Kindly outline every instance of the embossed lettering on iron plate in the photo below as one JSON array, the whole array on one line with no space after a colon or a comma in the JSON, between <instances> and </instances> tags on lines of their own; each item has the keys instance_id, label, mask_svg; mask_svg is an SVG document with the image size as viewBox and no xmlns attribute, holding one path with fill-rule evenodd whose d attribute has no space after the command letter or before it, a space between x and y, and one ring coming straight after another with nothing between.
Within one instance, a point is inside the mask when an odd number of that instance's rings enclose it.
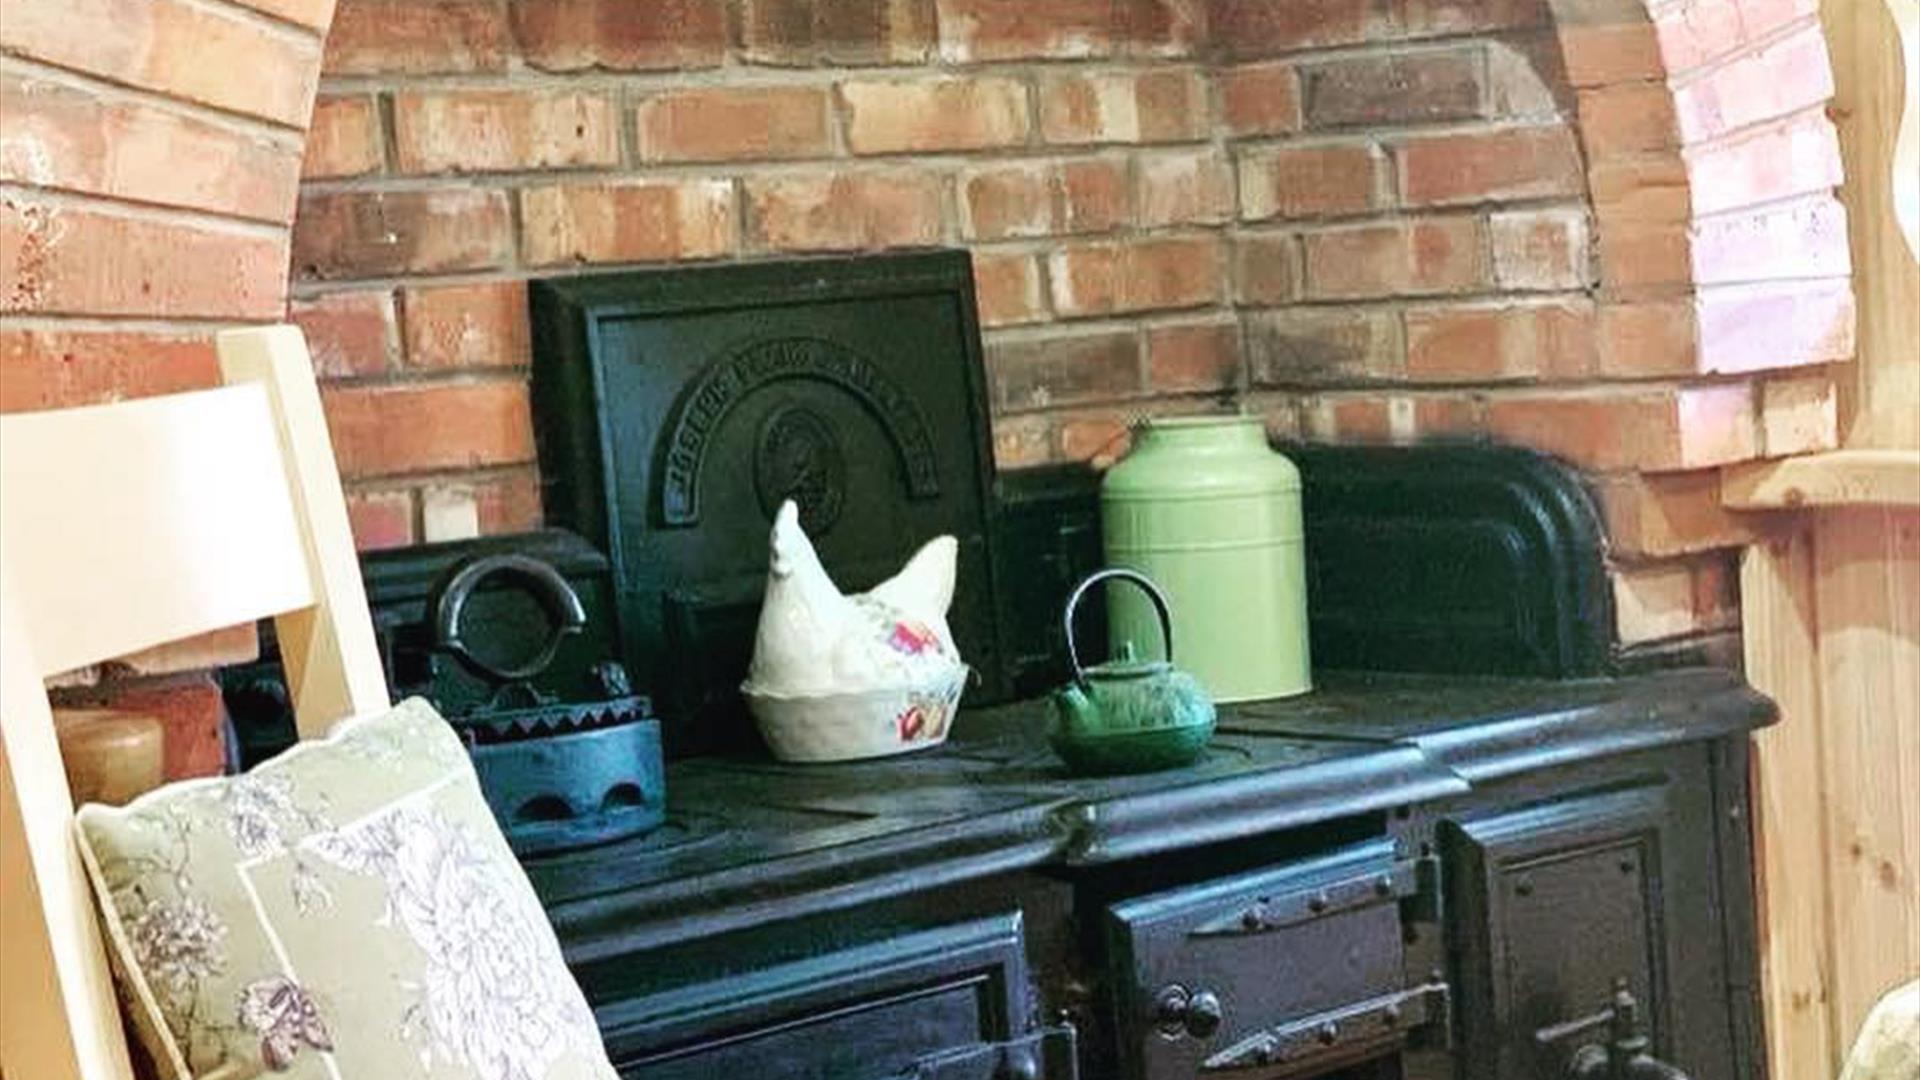
<instances>
[{"instance_id":1,"label":"embossed lettering on iron plate","mask_svg":"<svg viewBox=\"0 0 1920 1080\"><path fill-rule=\"evenodd\" d=\"M846 469L840 443L830 423L813 410L792 404L770 414L761 426L754 458L754 480L764 512L771 521L783 500L790 498L798 505L801 525L809 535L822 535L836 522L845 501Z\"/></svg>"},{"instance_id":2,"label":"embossed lettering on iron plate","mask_svg":"<svg viewBox=\"0 0 1920 1080\"><path fill-rule=\"evenodd\" d=\"M899 455L909 498L933 498L939 494L936 460L927 426L912 398L873 364L842 346L822 339L795 337L754 342L709 365L682 395L669 433L662 480L662 520L669 526L693 525L698 522L698 490L703 462L712 437L733 407L755 390L787 379L807 379L829 383L853 395L880 423ZM769 433L762 431L762 449Z\"/></svg>"}]
</instances>

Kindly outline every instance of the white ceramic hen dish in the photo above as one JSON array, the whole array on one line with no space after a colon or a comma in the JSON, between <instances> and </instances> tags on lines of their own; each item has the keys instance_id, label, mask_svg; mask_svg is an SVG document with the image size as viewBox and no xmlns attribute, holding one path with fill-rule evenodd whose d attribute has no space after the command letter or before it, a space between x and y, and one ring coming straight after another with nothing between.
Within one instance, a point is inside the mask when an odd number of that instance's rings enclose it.
<instances>
[{"instance_id":1,"label":"white ceramic hen dish","mask_svg":"<svg viewBox=\"0 0 1920 1080\"><path fill-rule=\"evenodd\" d=\"M958 542L946 535L925 543L896 575L863 594L844 595L830 578L799 522L798 508L789 500L778 509L771 535L767 586L756 634L755 653L742 692L772 753L780 760L818 762L880 757L938 745L944 741L968 675L945 618L955 588Z\"/></svg>"},{"instance_id":2,"label":"white ceramic hen dish","mask_svg":"<svg viewBox=\"0 0 1920 1080\"><path fill-rule=\"evenodd\" d=\"M946 740L970 670L962 664L948 673L911 686L840 693L788 696L757 692L749 686L742 691L762 735L776 759L791 762L833 762L890 756L937 746Z\"/></svg>"}]
</instances>

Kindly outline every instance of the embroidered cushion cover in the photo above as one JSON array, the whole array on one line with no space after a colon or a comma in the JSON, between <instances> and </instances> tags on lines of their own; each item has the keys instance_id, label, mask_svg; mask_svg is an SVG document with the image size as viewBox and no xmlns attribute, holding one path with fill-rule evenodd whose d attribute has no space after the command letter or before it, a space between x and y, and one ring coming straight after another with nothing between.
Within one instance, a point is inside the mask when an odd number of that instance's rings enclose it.
<instances>
[{"instance_id":1,"label":"embroidered cushion cover","mask_svg":"<svg viewBox=\"0 0 1920 1080\"><path fill-rule=\"evenodd\" d=\"M426 701L411 699L382 715L345 722L324 739L301 744L243 776L170 785L119 809L88 805L77 814L83 854L103 905L114 958L142 1040L160 1067L176 1078L244 1078L266 1073L330 1080L612 1080L592 1017L535 895L492 818L460 741Z\"/></svg>"}]
</instances>

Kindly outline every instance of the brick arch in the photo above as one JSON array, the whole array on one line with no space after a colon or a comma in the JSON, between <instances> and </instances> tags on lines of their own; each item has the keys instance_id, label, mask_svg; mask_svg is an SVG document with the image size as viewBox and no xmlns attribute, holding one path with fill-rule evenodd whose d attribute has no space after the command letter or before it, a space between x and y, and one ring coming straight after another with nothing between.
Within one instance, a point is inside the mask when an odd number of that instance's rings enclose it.
<instances>
[{"instance_id":1,"label":"brick arch","mask_svg":"<svg viewBox=\"0 0 1920 1080\"><path fill-rule=\"evenodd\" d=\"M1843 176L1836 131L1823 109L1834 87L1816 0L1550 0L1568 77L1573 86L1597 232L1601 374L1610 377L1759 376L1852 358L1854 315L1845 211L1833 193ZM1788 414L1799 398L1822 398L1831 411L1831 386L1721 380L1716 402L1701 394L1694 407L1737 420L1736 398L1753 393L1758 445L1750 456L1797 451ZM1701 429L1703 458L1717 456L1704 442L1742 436Z\"/></svg>"}]
</instances>

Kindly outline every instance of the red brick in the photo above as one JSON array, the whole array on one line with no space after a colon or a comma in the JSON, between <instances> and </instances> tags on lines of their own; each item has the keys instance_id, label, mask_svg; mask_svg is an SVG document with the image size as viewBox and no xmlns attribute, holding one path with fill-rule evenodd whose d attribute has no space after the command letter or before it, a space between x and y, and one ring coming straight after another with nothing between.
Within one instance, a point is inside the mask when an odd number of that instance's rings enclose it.
<instances>
[{"instance_id":1,"label":"red brick","mask_svg":"<svg viewBox=\"0 0 1920 1080\"><path fill-rule=\"evenodd\" d=\"M1478 290L1488 282L1489 275L1479 223L1467 218L1394 222L1319 230L1302 234L1305 296L1314 299L1337 299L1444 294Z\"/></svg>"},{"instance_id":2,"label":"red brick","mask_svg":"<svg viewBox=\"0 0 1920 1080\"><path fill-rule=\"evenodd\" d=\"M1407 378L1421 382L1485 382L1543 377L1572 378L1590 374L1595 366L1594 310L1591 302L1583 299L1536 304L1484 303L1413 309L1406 312Z\"/></svg>"},{"instance_id":3,"label":"red brick","mask_svg":"<svg viewBox=\"0 0 1920 1080\"><path fill-rule=\"evenodd\" d=\"M1752 457L1756 449L1751 388L1742 383L1718 386L1495 395L1489 403L1489 427L1497 438L1540 449L1591 469L1671 471L1725 464Z\"/></svg>"},{"instance_id":4,"label":"red brick","mask_svg":"<svg viewBox=\"0 0 1920 1080\"><path fill-rule=\"evenodd\" d=\"M1698 369L1697 320L1690 298L1603 304L1598 311L1599 373L1609 377L1638 377L1695 373Z\"/></svg>"},{"instance_id":5,"label":"red brick","mask_svg":"<svg viewBox=\"0 0 1920 1080\"><path fill-rule=\"evenodd\" d=\"M510 0L511 31L527 64L541 71L570 72L596 68L614 71L659 70L715 67L723 61L728 43L725 0L648 0L642 4L626 0Z\"/></svg>"},{"instance_id":6,"label":"red brick","mask_svg":"<svg viewBox=\"0 0 1920 1080\"><path fill-rule=\"evenodd\" d=\"M324 34L334 14L336 0L236 0L245 6L277 17L285 21L292 22Z\"/></svg>"},{"instance_id":7,"label":"red brick","mask_svg":"<svg viewBox=\"0 0 1920 1080\"><path fill-rule=\"evenodd\" d=\"M1130 331L1054 332L1007 341L996 341L987 348L986 365L996 407L1003 409L1047 408L1061 405L1133 396L1142 390L1140 345L1137 333Z\"/></svg>"},{"instance_id":8,"label":"red brick","mask_svg":"<svg viewBox=\"0 0 1920 1080\"><path fill-rule=\"evenodd\" d=\"M397 168L406 173L513 171L613 165L619 158L617 110L609 96L567 91L457 90L449 91L402 91L394 95L393 110Z\"/></svg>"},{"instance_id":9,"label":"red brick","mask_svg":"<svg viewBox=\"0 0 1920 1080\"><path fill-rule=\"evenodd\" d=\"M842 83L839 91L847 109L847 142L855 154L872 154L977 149L1015 145L1026 142L1029 128L1025 86L1015 79L996 77L901 80L859 80Z\"/></svg>"},{"instance_id":10,"label":"red brick","mask_svg":"<svg viewBox=\"0 0 1920 1080\"><path fill-rule=\"evenodd\" d=\"M1832 96L1834 88L1828 53L1820 25L1815 21L1789 37L1770 44L1757 53L1740 55L1699 77L1674 88L1674 106L1681 135L1689 143L1700 142L1752 124L1785 116L1824 102Z\"/></svg>"},{"instance_id":11,"label":"red brick","mask_svg":"<svg viewBox=\"0 0 1920 1080\"><path fill-rule=\"evenodd\" d=\"M1311 128L1436 122L1476 117L1481 114L1483 93L1480 78L1483 62L1482 49L1464 47L1348 57L1301 65L1306 124Z\"/></svg>"},{"instance_id":12,"label":"red brick","mask_svg":"<svg viewBox=\"0 0 1920 1080\"><path fill-rule=\"evenodd\" d=\"M1259 386L1318 386L1397 377L1403 369L1404 350L1399 319L1392 311L1352 307L1319 307L1297 306L1247 314L1244 336L1252 381Z\"/></svg>"},{"instance_id":13,"label":"red brick","mask_svg":"<svg viewBox=\"0 0 1920 1080\"><path fill-rule=\"evenodd\" d=\"M61 691L55 703L62 707L102 708L159 720L163 728L162 745L163 773L167 782L222 775L225 764L224 732L225 712L221 690L210 674L197 672L166 678L108 682L81 690ZM249 642L255 641L252 624L242 628ZM257 654L257 644L245 659Z\"/></svg>"},{"instance_id":14,"label":"red brick","mask_svg":"<svg viewBox=\"0 0 1920 1080\"><path fill-rule=\"evenodd\" d=\"M1698 371L1728 374L1833 362L1853 357L1855 344L1855 302L1847 280L1835 280L1701 289L1698 299L1699 339Z\"/></svg>"},{"instance_id":15,"label":"red brick","mask_svg":"<svg viewBox=\"0 0 1920 1080\"><path fill-rule=\"evenodd\" d=\"M1039 321L1047 317L1037 258L1029 254L992 254L976 252L973 257L973 272L979 317L983 327L994 327Z\"/></svg>"},{"instance_id":16,"label":"red brick","mask_svg":"<svg viewBox=\"0 0 1920 1080\"><path fill-rule=\"evenodd\" d=\"M524 463L533 460L534 449L526 386L518 381L470 382L325 388L322 395L338 465L344 477L363 478L419 472Z\"/></svg>"},{"instance_id":17,"label":"red brick","mask_svg":"<svg viewBox=\"0 0 1920 1080\"><path fill-rule=\"evenodd\" d=\"M1442 395L1416 395L1411 397L1413 408L1413 436L1425 438L1442 438L1454 440L1471 437L1477 438L1485 435L1484 402L1478 395L1461 395L1451 393Z\"/></svg>"},{"instance_id":18,"label":"red brick","mask_svg":"<svg viewBox=\"0 0 1920 1080\"><path fill-rule=\"evenodd\" d=\"M1691 247L1693 280L1702 284L1816 277L1845 277L1851 272L1846 211L1839 202L1828 194L1710 217L1695 223Z\"/></svg>"},{"instance_id":19,"label":"red brick","mask_svg":"<svg viewBox=\"0 0 1920 1080\"><path fill-rule=\"evenodd\" d=\"M1685 167L1694 213L1704 214L1832 189L1844 180L1839 145L1833 123L1821 112L1807 112L1778 124L1764 126L1744 135L1686 151Z\"/></svg>"},{"instance_id":20,"label":"red brick","mask_svg":"<svg viewBox=\"0 0 1920 1080\"><path fill-rule=\"evenodd\" d=\"M387 289L330 293L310 299L292 301L288 318L303 330L315 371L322 380L382 374L392 369L398 354L398 334L392 294Z\"/></svg>"},{"instance_id":21,"label":"red brick","mask_svg":"<svg viewBox=\"0 0 1920 1080\"><path fill-rule=\"evenodd\" d=\"M473 488L481 533L485 535L524 532L540 527L543 521L540 486L537 473L532 467L498 472L474 479Z\"/></svg>"},{"instance_id":22,"label":"red brick","mask_svg":"<svg viewBox=\"0 0 1920 1080\"><path fill-rule=\"evenodd\" d=\"M210 335L194 333L64 329L31 329L12 325L0 326L0 413L85 405L206 388L221 383Z\"/></svg>"},{"instance_id":23,"label":"red brick","mask_svg":"<svg viewBox=\"0 0 1920 1080\"><path fill-rule=\"evenodd\" d=\"M1122 19L1121 39L1129 55L1156 58L1190 57L1202 53L1209 43L1209 0L1119 0Z\"/></svg>"},{"instance_id":24,"label":"red brick","mask_svg":"<svg viewBox=\"0 0 1920 1080\"><path fill-rule=\"evenodd\" d=\"M1582 196L1586 180L1572 134L1564 125L1413 138L1397 147L1402 195L1409 205L1461 204L1538 198Z\"/></svg>"},{"instance_id":25,"label":"red brick","mask_svg":"<svg viewBox=\"0 0 1920 1080\"><path fill-rule=\"evenodd\" d=\"M0 48L118 82L298 128L307 122L318 73L319 41L314 37L286 32L237 11L180 0L67 0L57 3L10 2L0 23Z\"/></svg>"},{"instance_id":26,"label":"red brick","mask_svg":"<svg viewBox=\"0 0 1920 1080\"><path fill-rule=\"evenodd\" d=\"M1241 353L1236 325L1231 322L1198 323L1164 325L1148 329L1146 341L1150 387L1157 393L1209 392L1233 389L1240 383Z\"/></svg>"},{"instance_id":27,"label":"red brick","mask_svg":"<svg viewBox=\"0 0 1920 1080\"><path fill-rule=\"evenodd\" d=\"M963 173L959 181L961 200L963 234L972 239L999 239L1048 235L1056 230L1056 194L1059 179L1057 167L1046 163L1019 162L1008 164L995 164Z\"/></svg>"},{"instance_id":28,"label":"red brick","mask_svg":"<svg viewBox=\"0 0 1920 1080\"><path fill-rule=\"evenodd\" d=\"M933 57L936 20L934 0L828 0L814 3L813 34L818 62L837 65L922 64Z\"/></svg>"},{"instance_id":29,"label":"red brick","mask_svg":"<svg viewBox=\"0 0 1920 1080\"><path fill-rule=\"evenodd\" d=\"M39 200L25 193L0 197L0 313L80 314L222 319L276 319L284 313L287 247L285 236L114 214Z\"/></svg>"},{"instance_id":30,"label":"red brick","mask_svg":"<svg viewBox=\"0 0 1920 1080\"><path fill-rule=\"evenodd\" d=\"M1618 567L1612 573L1616 630L1620 643L1630 645L1683 636L1707 629L1696 606L1696 586L1693 570L1686 562L1664 562L1649 565Z\"/></svg>"},{"instance_id":31,"label":"red brick","mask_svg":"<svg viewBox=\"0 0 1920 1080\"><path fill-rule=\"evenodd\" d=\"M1386 6L1391 26L1396 34L1411 36L1436 36L1491 31L1507 31L1547 26L1550 17L1547 0L1387 0Z\"/></svg>"},{"instance_id":32,"label":"red brick","mask_svg":"<svg viewBox=\"0 0 1920 1080\"><path fill-rule=\"evenodd\" d=\"M779 66L810 66L818 57L814 47L815 9L813 0L743 0L739 13L741 57L749 63Z\"/></svg>"},{"instance_id":33,"label":"red brick","mask_svg":"<svg viewBox=\"0 0 1920 1080\"><path fill-rule=\"evenodd\" d=\"M1752 516L1729 511L1722 505L1719 470L1654 474L1627 473L1604 478L1594 485L1608 534L1609 548L1617 556L1629 558L1656 558L1745 545L1756 537Z\"/></svg>"},{"instance_id":34,"label":"red brick","mask_svg":"<svg viewBox=\"0 0 1920 1080\"><path fill-rule=\"evenodd\" d=\"M755 249L789 251L840 251L926 245L941 239L942 194L937 176L919 168L890 170L813 172L751 178L745 183L750 234Z\"/></svg>"},{"instance_id":35,"label":"red brick","mask_svg":"<svg viewBox=\"0 0 1920 1080\"><path fill-rule=\"evenodd\" d=\"M1188 224L1216 224L1233 218L1235 198L1233 171L1224 155L1215 150L1175 150L1143 154L1136 161L1139 224L1148 228Z\"/></svg>"},{"instance_id":36,"label":"red brick","mask_svg":"<svg viewBox=\"0 0 1920 1080\"><path fill-rule=\"evenodd\" d=\"M1302 118L1298 75L1294 67L1286 62L1225 68L1220 74L1220 91L1224 125L1230 135L1243 137L1287 134L1300 130Z\"/></svg>"},{"instance_id":37,"label":"red brick","mask_svg":"<svg viewBox=\"0 0 1920 1080\"><path fill-rule=\"evenodd\" d=\"M1664 82L1639 82L1618 84L1579 91L1578 106L1582 140L1587 154L1596 159L1676 147L1680 142L1672 92Z\"/></svg>"},{"instance_id":38,"label":"red brick","mask_svg":"<svg viewBox=\"0 0 1920 1080\"><path fill-rule=\"evenodd\" d=\"M306 139L301 179L322 179L356 177L378 172L383 168L382 138L378 111L372 97L365 95L324 95L316 100Z\"/></svg>"},{"instance_id":39,"label":"red brick","mask_svg":"<svg viewBox=\"0 0 1920 1080\"><path fill-rule=\"evenodd\" d=\"M637 111L637 149L642 161L658 162L811 157L828 157L831 151L828 128L829 101L825 89L808 87L754 87L750 88L702 88L663 93L643 101Z\"/></svg>"},{"instance_id":40,"label":"red brick","mask_svg":"<svg viewBox=\"0 0 1920 1080\"><path fill-rule=\"evenodd\" d=\"M1234 298L1238 303L1271 305L1290 303L1296 298L1298 288L1297 249L1295 238L1290 234L1242 234L1234 237Z\"/></svg>"},{"instance_id":41,"label":"red brick","mask_svg":"<svg viewBox=\"0 0 1920 1080\"><path fill-rule=\"evenodd\" d=\"M324 71L330 75L389 75L504 71L512 46L502 6L495 0L339 0L326 40Z\"/></svg>"},{"instance_id":42,"label":"red brick","mask_svg":"<svg viewBox=\"0 0 1920 1080\"><path fill-rule=\"evenodd\" d=\"M1103 469L1118 461L1130 449L1134 418L1126 413L1111 409L1075 413L1060 417L1056 423L1060 457L1064 460L1089 463L1097 469Z\"/></svg>"},{"instance_id":43,"label":"red brick","mask_svg":"<svg viewBox=\"0 0 1920 1080\"><path fill-rule=\"evenodd\" d=\"M937 0L941 58L950 63L970 63L1001 60L1086 58L1111 55L1116 45L1116 8L1113 0L1050 0L1043 4L1027 0Z\"/></svg>"},{"instance_id":44,"label":"red brick","mask_svg":"<svg viewBox=\"0 0 1920 1080\"><path fill-rule=\"evenodd\" d=\"M291 219L299 166L298 144L286 135L244 132L117 96L112 99L68 84L0 73L0 181L73 190L141 202L201 209L284 224Z\"/></svg>"},{"instance_id":45,"label":"red brick","mask_svg":"<svg viewBox=\"0 0 1920 1080\"><path fill-rule=\"evenodd\" d=\"M735 245L733 186L726 180L663 180L551 185L521 190L522 257L531 265L660 261L714 257L732 252Z\"/></svg>"},{"instance_id":46,"label":"red brick","mask_svg":"<svg viewBox=\"0 0 1920 1080\"><path fill-rule=\"evenodd\" d=\"M1141 143L1190 141L1203 138L1212 127L1207 89L1197 72L1180 68L1144 72L1052 73L1042 75L1039 86L1040 120L1042 136L1050 143Z\"/></svg>"},{"instance_id":47,"label":"red brick","mask_svg":"<svg viewBox=\"0 0 1920 1080\"><path fill-rule=\"evenodd\" d=\"M1071 317L1157 309L1190 307L1218 301L1224 292L1220 273L1219 242L1214 237L1191 237L1070 245L1055 249L1048 258L1054 308L1062 316Z\"/></svg>"},{"instance_id":48,"label":"red brick","mask_svg":"<svg viewBox=\"0 0 1920 1080\"><path fill-rule=\"evenodd\" d=\"M1620 222L1662 223L1678 231L1692 216L1692 200L1699 192L1690 189L1686 164L1670 150L1646 154L1613 157L1593 162L1589 171L1589 185L1595 213L1604 228Z\"/></svg>"},{"instance_id":49,"label":"red brick","mask_svg":"<svg viewBox=\"0 0 1920 1080\"><path fill-rule=\"evenodd\" d=\"M384 490L380 491L350 492L346 495L346 506L356 548L362 552L411 546L418 542L417 519L413 492L409 490Z\"/></svg>"},{"instance_id":50,"label":"red brick","mask_svg":"<svg viewBox=\"0 0 1920 1080\"><path fill-rule=\"evenodd\" d=\"M471 284L404 288L401 293L407 364L420 369L524 367L530 363L530 343L526 285L523 281L506 280Z\"/></svg>"},{"instance_id":51,"label":"red brick","mask_svg":"<svg viewBox=\"0 0 1920 1080\"><path fill-rule=\"evenodd\" d=\"M1279 52L1321 46L1360 43L1381 26L1372 0L1218 0L1212 7L1212 31L1216 43L1232 57L1262 57Z\"/></svg>"},{"instance_id":52,"label":"red brick","mask_svg":"<svg viewBox=\"0 0 1920 1080\"><path fill-rule=\"evenodd\" d=\"M1378 176L1384 163L1373 146L1346 144L1310 147L1289 146L1243 152L1239 161L1240 213L1245 220L1261 220L1274 217L1302 218L1363 213L1380 206Z\"/></svg>"},{"instance_id":53,"label":"red brick","mask_svg":"<svg viewBox=\"0 0 1920 1080\"><path fill-rule=\"evenodd\" d=\"M1759 413L1763 456L1774 457L1834 450L1839 444L1837 389L1832 373L1823 370L1767 379L1760 384Z\"/></svg>"},{"instance_id":54,"label":"red brick","mask_svg":"<svg viewBox=\"0 0 1920 1080\"><path fill-rule=\"evenodd\" d=\"M1748 44L1740 23L1738 4L1733 0L1706 0L1702 2L1670 5L1655 13L1652 24L1666 72L1678 75Z\"/></svg>"},{"instance_id":55,"label":"red brick","mask_svg":"<svg viewBox=\"0 0 1920 1080\"><path fill-rule=\"evenodd\" d=\"M1306 402L1303 411L1304 426L1310 437L1317 440L1350 443L1384 443L1390 441L1394 434L1388 397L1377 394L1332 394L1317 396Z\"/></svg>"},{"instance_id":56,"label":"red brick","mask_svg":"<svg viewBox=\"0 0 1920 1080\"><path fill-rule=\"evenodd\" d=\"M1636 293L1651 290L1668 291L1690 284L1692 279L1690 231L1671 223L1626 221L1622 222L1603 219L1597 238L1598 271L1600 279L1607 287L1618 292Z\"/></svg>"},{"instance_id":57,"label":"red brick","mask_svg":"<svg viewBox=\"0 0 1920 1080\"><path fill-rule=\"evenodd\" d=\"M1133 209L1125 163L1114 159L1103 158L1068 162L1061 166L1059 176L1059 224L1064 231L1080 233L1108 231L1132 223Z\"/></svg>"},{"instance_id":58,"label":"red brick","mask_svg":"<svg viewBox=\"0 0 1920 1080\"><path fill-rule=\"evenodd\" d=\"M303 195L292 233L294 274L311 279L366 277L408 273L481 269L502 265L512 257L513 245L505 193L468 187L426 190L358 192L316 192Z\"/></svg>"},{"instance_id":59,"label":"red brick","mask_svg":"<svg viewBox=\"0 0 1920 1080\"><path fill-rule=\"evenodd\" d=\"M1588 230L1586 213L1578 208L1497 212L1489 216L1495 283L1506 290L1558 290L1583 288L1587 282L1590 253L1587 244Z\"/></svg>"},{"instance_id":60,"label":"red brick","mask_svg":"<svg viewBox=\"0 0 1920 1080\"><path fill-rule=\"evenodd\" d=\"M1574 92L1567 83L1558 40L1551 32L1541 31L1527 36L1486 42L1485 115L1497 119L1545 122L1573 112L1576 104Z\"/></svg>"},{"instance_id":61,"label":"red brick","mask_svg":"<svg viewBox=\"0 0 1920 1080\"><path fill-rule=\"evenodd\" d=\"M1048 463L1052 458L1053 425L1051 417L1044 412L994 417L992 427L994 460L997 468L1003 471L1034 467Z\"/></svg>"},{"instance_id":62,"label":"red brick","mask_svg":"<svg viewBox=\"0 0 1920 1080\"><path fill-rule=\"evenodd\" d=\"M1567 77L1574 87L1586 87L1658 79L1667 72L1653 25L1644 19L1617 22L1581 23L1562 20L1556 29L1563 54Z\"/></svg>"}]
</instances>

